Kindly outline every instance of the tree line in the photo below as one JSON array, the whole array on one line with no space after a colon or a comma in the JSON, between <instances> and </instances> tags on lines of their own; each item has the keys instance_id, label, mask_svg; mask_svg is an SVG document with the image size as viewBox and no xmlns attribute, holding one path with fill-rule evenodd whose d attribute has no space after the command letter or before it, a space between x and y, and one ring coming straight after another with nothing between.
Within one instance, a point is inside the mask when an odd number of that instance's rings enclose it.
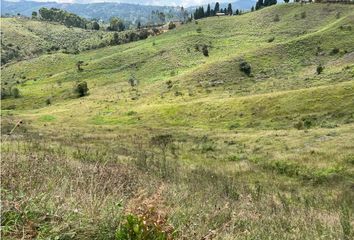
<instances>
[{"instance_id":1,"label":"tree line","mask_svg":"<svg viewBox=\"0 0 354 240\"><path fill-rule=\"evenodd\" d=\"M229 3L227 8L224 8L220 7L220 3L216 1L214 8L212 9L210 4L208 4L206 10L205 10L204 6L198 7L195 11L193 15L194 19L199 19L207 17L215 16L220 13L227 15L238 15L242 14L242 10L238 9L236 9L234 13L231 2ZM258 10L264 7L265 7L277 4L277 0L258 0L255 6L252 6L251 11ZM290 0L285 0L286 4Z\"/></svg>"}]
</instances>

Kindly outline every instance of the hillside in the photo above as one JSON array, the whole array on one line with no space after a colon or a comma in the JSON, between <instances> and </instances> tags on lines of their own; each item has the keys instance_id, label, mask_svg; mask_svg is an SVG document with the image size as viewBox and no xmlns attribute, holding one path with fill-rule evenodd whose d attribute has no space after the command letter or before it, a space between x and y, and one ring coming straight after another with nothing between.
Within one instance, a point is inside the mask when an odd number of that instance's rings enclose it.
<instances>
[{"instance_id":1,"label":"hillside","mask_svg":"<svg viewBox=\"0 0 354 240\"><path fill-rule=\"evenodd\" d=\"M58 52L68 54L77 54L80 52L87 50L100 48L112 45L112 41L114 36L114 32L89 30L72 27L67 27L59 23L25 19L23 18L1 18L1 32L2 36L1 47L1 63L4 64L18 60L29 59L45 54L50 54ZM122 43L139 40L141 38L147 38L141 33L145 30L128 30L118 33L118 41ZM146 33L146 35L150 35L151 31Z\"/></svg>"},{"instance_id":2,"label":"hillside","mask_svg":"<svg viewBox=\"0 0 354 240\"><path fill-rule=\"evenodd\" d=\"M33 222L46 227L36 232L39 237L60 236L71 233L78 238L96 238L109 235L122 225L121 216L129 212L141 217L141 209L156 209L148 217L152 219L163 217L161 229L174 229L173 237L177 239L349 239L353 236L354 131L354 5L329 4L283 4L237 16L211 17L185 24L164 34L128 44L85 51L75 55L56 52L5 66L2 70L2 88L18 88L20 96L1 100L3 133L9 132L20 119L24 124L2 150L13 166L31 167L43 161L48 170L41 175L53 188L42 184L42 179L34 177L35 187L6 182L8 188L20 189L28 194L29 202L36 202L36 215L43 216L42 210L61 206L59 213L60 220L53 216L51 221L43 223L42 218L27 216ZM23 41L34 49L38 32L46 33L43 23L20 23L28 29L37 28L35 35L28 31ZM100 40L86 32L81 41L72 42L62 41L69 46L83 46ZM87 81L89 96L78 98L72 90L81 81ZM15 236L22 225L9 223L8 236ZM36 197L36 192L44 189L50 193L42 198L47 200L48 204ZM14 28L8 28L8 36L19 39ZM250 66L250 73L240 70L241 62ZM71 200L65 205L51 195ZM66 190L58 193L54 186L66 185ZM114 213L118 219L108 223L107 216ZM13 176L26 176L24 169L14 174L9 170ZM5 31L7 22L21 20L5 19L1 31ZM83 60L83 71L78 71L76 64ZM25 161L20 161L31 157L39 162ZM95 192L84 191L94 185ZM74 208L83 215L71 214ZM83 225L74 224L79 217ZM74 173L76 168L83 172L79 174ZM83 182L70 182L73 178Z\"/></svg>"}]
</instances>

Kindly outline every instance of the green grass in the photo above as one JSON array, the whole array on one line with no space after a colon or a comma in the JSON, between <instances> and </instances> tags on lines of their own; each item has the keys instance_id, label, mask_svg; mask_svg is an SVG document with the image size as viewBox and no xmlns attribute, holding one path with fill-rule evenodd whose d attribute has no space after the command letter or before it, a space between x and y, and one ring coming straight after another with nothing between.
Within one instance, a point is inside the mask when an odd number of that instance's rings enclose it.
<instances>
[{"instance_id":1,"label":"green grass","mask_svg":"<svg viewBox=\"0 0 354 240\"><path fill-rule=\"evenodd\" d=\"M352 188L354 180L353 160L354 152L354 31L347 26L354 28L354 6L335 4L282 4L239 16L208 18L189 23L161 35L123 45L86 51L76 55L55 53L7 65L2 70L2 87L17 86L22 97L1 99L3 135L8 133L20 118L24 121L2 147L5 165L2 174L6 179L4 197L11 198L6 206L6 235L17 239L23 228L27 235L38 234L37 238L58 237L114 239L114 234L125 226L128 214L149 219L154 223L156 219L164 219L159 227L171 233L176 239L198 239L213 235L218 239L349 239L353 236L353 200ZM78 81L87 81L90 95L80 98L74 97L73 88ZM153 136L172 134L172 142L160 145L153 142ZM242 60L248 61L252 69L250 77L241 72L238 66ZM209 47L209 57L205 57L199 49L205 44ZM78 61L84 61L83 71L79 72L74 64ZM28 176L26 171L35 168L41 175ZM318 75L315 70L320 63L324 66L324 71ZM129 84L130 78L138 79L137 87ZM47 222L43 220L47 213L53 219ZM273 23L274 15L279 15L280 21ZM31 228L32 221L42 229ZM35 182L31 185L25 184L28 179ZM338 53L332 54L334 48L340 49ZM28 20L25 24L39 24ZM306 18L301 18L302 12L306 12ZM21 180L12 183L13 177ZM45 103L49 97L52 104ZM23 208L17 209L19 203Z\"/></svg>"}]
</instances>

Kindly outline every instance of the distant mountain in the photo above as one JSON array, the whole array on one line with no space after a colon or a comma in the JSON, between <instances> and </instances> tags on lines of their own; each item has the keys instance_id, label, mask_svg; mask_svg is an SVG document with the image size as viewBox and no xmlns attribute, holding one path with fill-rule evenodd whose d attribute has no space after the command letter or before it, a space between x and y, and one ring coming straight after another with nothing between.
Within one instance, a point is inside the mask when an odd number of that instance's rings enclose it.
<instances>
[{"instance_id":1,"label":"distant mountain","mask_svg":"<svg viewBox=\"0 0 354 240\"><path fill-rule=\"evenodd\" d=\"M5 1L1 0L1 13L3 16L7 14L11 15L15 15L19 13L26 16L31 16L33 11L38 11L41 7L52 8L52 7L56 8L63 9L89 19L100 19L106 21L110 19L111 17L116 16L133 23L139 21L145 24L152 20L152 11L157 11L165 13L166 17L166 20L176 20L182 17L181 8L170 6L154 6L123 3L113 3L109 2L85 4L73 3L42 2L24 1L13 2L11 1Z\"/></svg>"}]
</instances>

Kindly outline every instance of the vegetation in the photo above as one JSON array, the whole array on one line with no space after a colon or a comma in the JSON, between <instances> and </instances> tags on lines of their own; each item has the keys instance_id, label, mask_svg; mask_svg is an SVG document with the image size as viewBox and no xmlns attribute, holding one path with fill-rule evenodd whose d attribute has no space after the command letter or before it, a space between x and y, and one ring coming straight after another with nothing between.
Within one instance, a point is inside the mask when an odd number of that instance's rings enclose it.
<instances>
[{"instance_id":1,"label":"vegetation","mask_svg":"<svg viewBox=\"0 0 354 240\"><path fill-rule=\"evenodd\" d=\"M279 4L236 16L203 18L194 23L184 24L172 31L125 44L109 44L113 37L113 32L102 32L111 36L106 47L70 54L57 51L5 65L2 70L2 89L18 88L21 98L7 97L1 100L1 160L2 238L7 239L116 239L122 238L165 239L353 239L353 221L354 115L353 100L354 84L353 31L342 26L354 26L354 5L328 4ZM73 87L85 81L90 94L82 98L73 98ZM6 21L22 22L46 29L42 22L3 19L2 32ZM315 74L320 62L325 69L321 74ZM76 64L81 61L85 64L79 72ZM300 18L302 11L308 13L305 19ZM208 50L208 58L203 53L203 46ZM128 32L122 31L117 36L125 36ZM341 17L337 20L336 12L341 12ZM280 21L272 21L277 14ZM330 53L336 48L340 51L334 54ZM45 102L49 97L52 104ZM48 26L58 26L48 22Z\"/></svg>"}]
</instances>

